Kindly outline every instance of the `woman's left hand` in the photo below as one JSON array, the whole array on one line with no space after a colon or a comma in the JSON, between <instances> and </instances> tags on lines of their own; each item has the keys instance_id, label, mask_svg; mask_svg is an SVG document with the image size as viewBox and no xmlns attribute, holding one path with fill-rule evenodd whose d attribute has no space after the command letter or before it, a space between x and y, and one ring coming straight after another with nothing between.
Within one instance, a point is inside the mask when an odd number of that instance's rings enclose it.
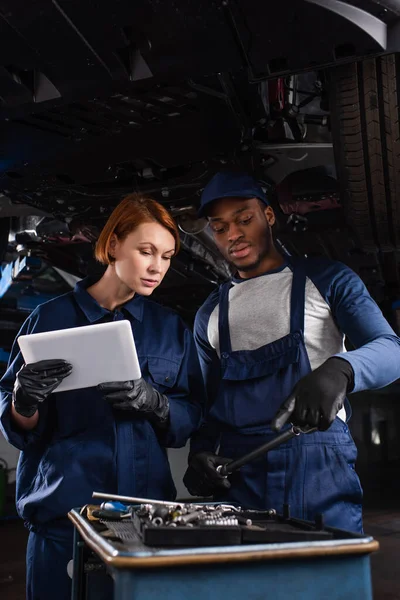
<instances>
[{"instance_id":1,"label":"woman's left hand","mask_svg":"<svg viewBox=\"0 0 400 600\"><path fill-rule=\"evenodd\" d=\"M142 378L137 380L121 382L110 382L99 384L98 387L103 396L112 406L115 410L132 411L138 413L142 413L145 417L160 424L164 424L168 422L169 414L169 401L167 397L156 390Z\"/></svg>"}]
</instances>

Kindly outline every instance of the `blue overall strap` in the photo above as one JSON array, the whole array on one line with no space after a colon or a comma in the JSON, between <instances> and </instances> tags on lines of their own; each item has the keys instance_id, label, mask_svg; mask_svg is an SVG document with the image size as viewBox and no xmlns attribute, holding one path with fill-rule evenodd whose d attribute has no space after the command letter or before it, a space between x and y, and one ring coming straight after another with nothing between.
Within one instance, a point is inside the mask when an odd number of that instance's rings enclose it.
<instances>
[{"instance_id":1,"label":"blue overall strap","mask_svg":"<svg viewBox=\"0 0 400 600\"><path fill-rule=\"evenodd\" d=\"M292 333L299 331L304 332L305 301L306 276L303 261L291 261L291 268L293 273L291 293L291 298L290 331Z\"/></svg>"},{"instance_id":2,"label":"blue overall strap","mask_svg":"<svg viewBox=\"0 0 400 600\"><path fill-rule=\"evenodd\" d=\"M231 353L232 349L229 327L229 291L232 285L231 281L229 281L220 286L219 295L219 316L218 320L220 353L221 356L226 353Z\"/></svg>"}]
</instances>

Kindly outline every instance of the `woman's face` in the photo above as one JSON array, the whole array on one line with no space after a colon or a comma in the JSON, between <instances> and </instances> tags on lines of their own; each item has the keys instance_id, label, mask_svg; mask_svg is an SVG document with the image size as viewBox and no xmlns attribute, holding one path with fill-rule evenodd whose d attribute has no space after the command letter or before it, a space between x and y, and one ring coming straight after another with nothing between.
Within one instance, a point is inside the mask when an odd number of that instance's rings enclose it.
<instances>
[{"instance_id":1,"label":"woman's face","mask_svg":"<svg viewBox=\"0 0 400 600\"><path fill-rule=\"evenodd\" d=\"M157 222L147 222L140 225L123 240L119 241L116 237L111 240L111 253L115 259L113 265L117 276L129 289L141 295L148 296L159 286L170 266L171 259L175 251L175 240L173 236L167 229Z\"/></svg>"}]
</instances>

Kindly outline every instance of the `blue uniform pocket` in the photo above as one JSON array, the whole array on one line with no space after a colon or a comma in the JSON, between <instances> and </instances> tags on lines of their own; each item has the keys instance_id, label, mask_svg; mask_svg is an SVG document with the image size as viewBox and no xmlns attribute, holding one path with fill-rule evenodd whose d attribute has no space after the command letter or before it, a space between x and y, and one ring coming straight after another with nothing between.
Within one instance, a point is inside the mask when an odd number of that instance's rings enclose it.
<instances>
[{"instance_id":1,"label":"blue uniform pocket","mask_svg":"<svg viewBox=\"0 0 400 600\"><path fill-rule=\"evenodd\" d=\"M148 369L151 378L155 388L159 390L162 393L173 388L176 383L180 367L180 363L176 361L161 357L149 357L147 361Z\"/></svg>"},{"instance_id":2,"label":"blue uniform pocket","mask_svg":"<svg viewBox=\"0 0 400 600\"><path fill-rule=\"evenodd\" d=\"M263 432L270 422L282 403L291 392L294 384L300 377L301 363L303 337L301 332L294 332L272 343L250 352L246 351L238 351L221 354L222 379L216 400L211 410L211 417L243 432L256 433Z\"/></svg>"},{"instance_id":3,"label":"blue uniform pocket","mask_svg":"<svg viewBox=\"0 0 400 600\"><path fill-rule=\"evenodd\" d=\"M360 503L363 495L361 484L355 468L355 464L357 457L357 450L354 443L350 443L337 446L333 446L332 448L342 466L344 472L347 472L352 480L352 488L350 491L350 497Z\"/></svg>"},{"instance_id":4,"label":"blue uniform pocket","mask_svg":"<svg viewBox=\"0 0 400 600\"><path fill-rule=\"evenodd\" d=\"M223 373L223 379L233 381L242 381L269 376L299 361L300 351L299 347L301 336L297 333L286 336L267 346L265 346L251 352L245 351L239 351L223 354L221 358Z\"/></svg>"},{"instance_id":5,"label":"blue uniform pocket","mask_svg":"<svg viewBox=\"0 0 400 600\"><path fill-rule=\"evenodd\" d=\"M307 468L304 479L303 487L305 518L313 520L318 513L324 514L326 524L346 530L357 531L362 531L362 490L358 476L355 470L355 462L357 454L357 450L352 440L336 445L324 445L320 444L304 446L302 453Z\"/></svg>"}]
</instances>

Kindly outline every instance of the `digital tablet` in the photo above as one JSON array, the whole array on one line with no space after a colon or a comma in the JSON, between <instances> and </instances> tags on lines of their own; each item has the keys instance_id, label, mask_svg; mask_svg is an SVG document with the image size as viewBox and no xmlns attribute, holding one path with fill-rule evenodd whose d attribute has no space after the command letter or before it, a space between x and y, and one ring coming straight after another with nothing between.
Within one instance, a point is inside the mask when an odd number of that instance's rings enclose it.
<instances>
[{"instance_id":1,"label":"digital tablet","mask_svg":"<svg viewBox=\"0 0 400 600\"><path fill-rule=\"evenodd\" d=\"M19 336L18 341L25 364L51 359L63 359L69 362L73 367L72 373L62 381L56 390L58 392L91 387L104 382L133 380L142 377L131 327L129 320L122 320L113 322L34 334Z\"/></svg>"}]
</instances>

